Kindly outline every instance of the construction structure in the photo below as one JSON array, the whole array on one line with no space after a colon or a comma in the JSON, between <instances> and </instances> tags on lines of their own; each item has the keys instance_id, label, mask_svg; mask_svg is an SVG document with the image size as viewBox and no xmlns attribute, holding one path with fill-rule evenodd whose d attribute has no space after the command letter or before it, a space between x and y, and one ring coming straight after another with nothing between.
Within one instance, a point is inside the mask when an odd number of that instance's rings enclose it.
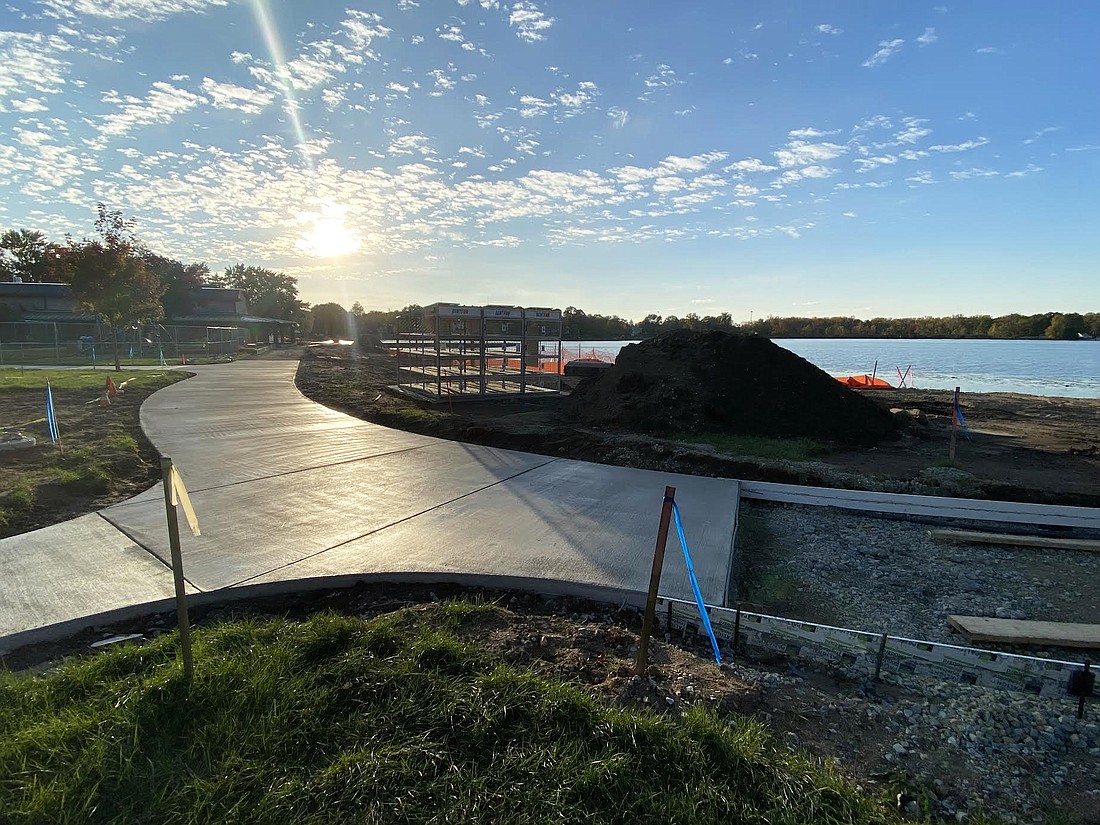
<instances>
[{"instance_id":1,"label":"construction structure","mask_svg":"<svg viewBox=\"0 0 1100 825\"><path fill-rule=\"evenodd\" d=\"M402 391L415 396L436 400L470 397L500 397L538 393L557 393L561 391L562 351L562 314L559 309L494 305L486 306L466 306L450 303L436 303L401 318L395 351L398 367L398 387Z\"/></svg>"}]
</instances>

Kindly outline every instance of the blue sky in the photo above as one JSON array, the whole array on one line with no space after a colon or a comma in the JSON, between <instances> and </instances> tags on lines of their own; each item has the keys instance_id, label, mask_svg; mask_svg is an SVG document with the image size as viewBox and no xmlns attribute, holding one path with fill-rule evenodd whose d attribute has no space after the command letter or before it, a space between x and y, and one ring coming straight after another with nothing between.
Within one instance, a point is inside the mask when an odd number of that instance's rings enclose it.
<instances>
[{"instance_id":1,"label":"blue sky","mask_svg":"<svg viewBox=\"0 0 1100 825\"><path fill-rule=\"evenodd\" d=\"M41 229L53 238L89 233L97 200L137 217L141 237L160 253L221 269L240 260L297 275L304 300L390 308L439 300L569 306L639 318L646 314L917 315L1100 309L1100 108L1096 104L1100 4L995 3L569 2L546 0L388 0L376 4L250 0L45 0L8 4L0 16L0 227Z\"/></svg>"}]
</instances>

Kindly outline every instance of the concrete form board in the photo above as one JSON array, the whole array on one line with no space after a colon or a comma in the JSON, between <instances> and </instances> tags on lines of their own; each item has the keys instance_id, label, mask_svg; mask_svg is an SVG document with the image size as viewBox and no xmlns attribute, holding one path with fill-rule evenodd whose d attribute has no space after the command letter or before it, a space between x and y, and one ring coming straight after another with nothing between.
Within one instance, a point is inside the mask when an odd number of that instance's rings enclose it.
<instances>
[{"instance_id":1,"label":"concrete form board","mask_svg":"<svg viewBox=\"0 0 1100 825\"><path fill-rule=\"evenodd\" d=\"M101 612L174 596L173 577L168 568L97 514L90 514L62 523L0 541L0 580L3 584L0 602L0 637L81 617L91 612ZM166 534L163 501L160 506L161 532Z\"/></svg>"}]
</instances>

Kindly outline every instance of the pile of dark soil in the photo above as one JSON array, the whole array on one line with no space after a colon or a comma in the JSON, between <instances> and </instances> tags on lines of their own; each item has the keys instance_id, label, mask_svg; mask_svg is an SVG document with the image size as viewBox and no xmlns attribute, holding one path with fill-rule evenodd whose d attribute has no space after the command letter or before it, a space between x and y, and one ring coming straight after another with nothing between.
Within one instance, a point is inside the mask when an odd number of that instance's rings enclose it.
<instances>
[{"instance_id":1,"label":"pile of dark soil","mask_svg":"<svg viewBox=\"0 0 1100 825\"><path fill-rule=\"evenodd\" d=\"M623 348L613 368L581 382L570 398L569 407L577 420L585 425L664 435L687 433L724 433L770 437L802 437L845 445L872 445L897 435L896 425L890 413L865 397L845 387L817 367L766 338L715 331L701 332L678 330Z\"/></svg>"}]
</instances>

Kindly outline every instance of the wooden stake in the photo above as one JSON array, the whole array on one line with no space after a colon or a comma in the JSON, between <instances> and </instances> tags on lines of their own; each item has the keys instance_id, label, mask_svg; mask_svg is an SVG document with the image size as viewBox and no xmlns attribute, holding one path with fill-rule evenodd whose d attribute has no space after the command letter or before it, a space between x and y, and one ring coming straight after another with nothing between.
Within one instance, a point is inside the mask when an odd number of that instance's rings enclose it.
<instances>
[{"instance_id":1,"label":"wooden stake","mask_svg":"<svg viewBox=\"0 0 1100 825\"><path fill-rule=\"evenodd\" d=\"M635 672L639 676L643 675L648 662L648 651L649 639L654 623L656 604L663 564L672 510L676 489L666 485L660 519L645 613Z\"/></svg>"},{"instance_id":2,"label":"wooden stake","mask_svg":"<svg viewBox=\"0 0 1100 825\"><path fill-rule=\"evenodd\" d=\"M879 681L885 653L888 637L886 633L881 634L876 661L874 680Z\"/></svg>"},{"instance_id":3,"label":"wooden stake","mask_svg":"<svg viewBox=\"0 0 1100 825\"><path fill-rule=\"evenodd\" d=\"M171 458L164 456L161 460L162 478L170 544L178 622L185 677L189 683L193 677L193 666L185 585L177 511L173 498L173 479L174 467Z\"/></svg>"},{"instance_id":4,"label":"wooden stake","mask_svg":"<svg viewBox=\"0 0 1100 825\"><path fill-rule=\"evenodd\" d=\"M950 436L949 451L949 458L953 460L956 456L957 435L958 421L957 411L959 400L960 387L955 387L953 398L951 430Z\"/></svg>"}]
</instances>

